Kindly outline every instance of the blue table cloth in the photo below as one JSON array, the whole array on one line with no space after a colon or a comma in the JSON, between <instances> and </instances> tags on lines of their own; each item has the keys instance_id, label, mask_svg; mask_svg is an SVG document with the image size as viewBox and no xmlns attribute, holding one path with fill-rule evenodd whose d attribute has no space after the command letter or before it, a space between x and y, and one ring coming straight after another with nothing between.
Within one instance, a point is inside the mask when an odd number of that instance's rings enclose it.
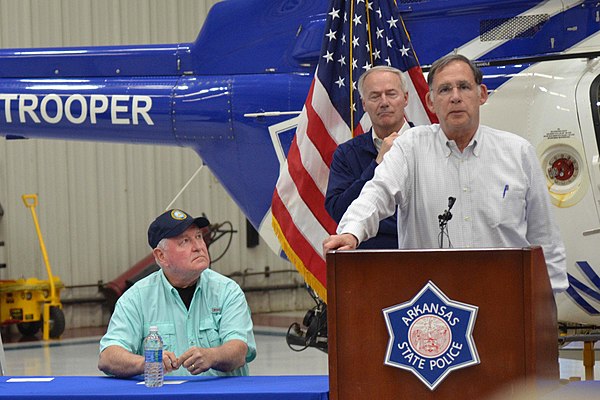
<instances>
[{"instance_id":1,"label":"blue table cloth","mask_svg":"<svg viewBox=\"0 0 600 400\"><path fill-rule=\"evenodd\" d=\"M269 400L327 400L329 391L328 376L256 376L234 377L166 377L164 386L157 388L146 388L141 378L121 379L99 376L16 377L0 376L0 398L23 399L138 399L143 400L159 398L171 399L209 399L250 400L254 399Z\"/></svg>"}]
</instances>

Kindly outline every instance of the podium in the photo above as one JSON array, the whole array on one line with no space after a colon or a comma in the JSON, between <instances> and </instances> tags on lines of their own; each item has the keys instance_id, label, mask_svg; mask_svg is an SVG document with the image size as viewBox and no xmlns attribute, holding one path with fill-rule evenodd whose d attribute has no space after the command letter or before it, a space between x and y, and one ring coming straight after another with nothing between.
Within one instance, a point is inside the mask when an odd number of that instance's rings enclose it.
<instances>
[{"instance_id":1,"label":"podium","mask_svg":"<svg viewBox=\"0 0 600 400\"><path fill-rule=\"evenodd\" d=\"M334 251L327 254L328 322L328 339L330 398L334 400L365 399L482 399L504 390L519 390L525 383L541 391L555 388L559 381L557 330L557 312L541 247L520 249L509 248L497 249L379 250ZM433 391L411 371L384 364L390 339L383 310L392 306L410 302L429 282L433 282L449 299L479 307L471 334L479 357L478 364L450 371Z\"/></svg>"}]
</instances>

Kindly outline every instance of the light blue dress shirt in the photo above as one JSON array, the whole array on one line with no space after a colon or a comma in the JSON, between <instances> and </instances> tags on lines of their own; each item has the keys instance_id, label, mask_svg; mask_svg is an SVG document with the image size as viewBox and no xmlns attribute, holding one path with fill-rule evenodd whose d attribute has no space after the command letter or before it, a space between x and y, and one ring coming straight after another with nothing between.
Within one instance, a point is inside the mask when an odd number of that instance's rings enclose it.
<instances>
[{"instance_id":1,"label":"light blue dress shirt","mask_svg":"<svg viewBox=\"0 0 600 400\"><path fill-rule=\"evenodd\" d=\"M171 351L178 357L191 347L197 346L206 348L219 346L233 339L241 340L248 345L245 366L228 373L210 369L201 375L223 375L240 376L249 374L248 363L256 357L256 348L250 311L243 292L236 282L208 268L201 275L188 311L177 291L169 282L161 270L156 272L137 282L120 297L113 313L106 333L100 341L100 351L111 345L118 345L135 354L143 355L143 340L148 333L150 326L156 325L163 340L165 351ZM180 367L169 375L191 375L187 369Z\"/></svg>"},{"instance_id":2,"label":"light blue dress shirt","mask_svg":"<svg viewBox=\"0 0 600 400\"><path fill-rule=\"evenodd\" d=\"M532 245L542 245L552 287L556 293L568 287L565 249L552 213L551 204L544 177L533 146L526 140L514 134L481 125L467 147L461 153L454 141L448 140L438 124L412 128L395 140L393 146L376 169L373 179L364 186L360 195L350 206L339 223L337 233L351 233L361 242L377 234L379 220L393 214L395 206L399 205L398 222L399 247L403 249L438 248L439 223L438 218L448 207L448 197L455 197L456 201L451 211L453 217L447 225L450 242L454 248L524 247ZM443 246L448 247L447 237Z\"/></svg>"}]
</instances>

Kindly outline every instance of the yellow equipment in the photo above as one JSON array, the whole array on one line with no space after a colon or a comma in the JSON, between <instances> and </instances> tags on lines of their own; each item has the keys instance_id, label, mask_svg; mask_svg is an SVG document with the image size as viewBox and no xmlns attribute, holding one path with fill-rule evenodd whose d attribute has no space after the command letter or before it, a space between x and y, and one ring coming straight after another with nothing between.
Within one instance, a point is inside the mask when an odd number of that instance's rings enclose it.
<instances>
[{"instance_id":1,"label":"yellow equipment","mask_svg":"<svg viewBox=\"0 0 600 400\"><path fill-rule=\"evenodd\" d=\"M51 268L35 210L38 202L37 194L28 194L21 196L25 206L30 209L33 219L48 276L47 282L35 278L0 281L0 325L15 323L22 335L34 335L42 327L43 339L58 338L64 332L65 320L60 299L60 289L65 287L59 278L52 275Z\"/></svg>"}]
</instances>

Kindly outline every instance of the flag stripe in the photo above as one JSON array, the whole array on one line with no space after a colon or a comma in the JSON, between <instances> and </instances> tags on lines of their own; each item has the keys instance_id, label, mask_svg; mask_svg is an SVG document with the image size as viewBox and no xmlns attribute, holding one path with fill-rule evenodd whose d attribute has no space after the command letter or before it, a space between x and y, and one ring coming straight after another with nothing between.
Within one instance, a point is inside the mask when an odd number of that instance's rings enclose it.
<instances>
[{"instance_id":1,"label":"flag stripe","mask_svg":"<svg viewBox=\"0 0 600 400\"><path fill-rule=\"evenodd\" d=\"M296 145L289 149L288 160L289 172L291 179L295 184L297 190L304 204L308 207L308 211L314 216L319 224L324 227L327 232L335 232L336 224L323 207L324 195L317 186L302 162L299 148Z\"/></svg>"},{"instance_id":2,"label":"flag stripe","mask_svg":"<svg viewBox=\"0 0 600 400\"><path fill-rule=\"evenodd\" d=\"M423 76L422 71L420 67L413 67L408 70L409 77L408 82L410 82L413 89L414 94L416 94L420 100L421 107L427 113L427 118L425 118L423 123L425 124L438 121L437 116L427 108L426 95L429 90L428 86Z\"/></svg>"},{"instance_id":3,"label":"flag stripe","mask_svg":"<svg viewBox=\"0 0 600 400\"><path fill-rule=\"evenodd\" d=\"M286 184L282 184L278 190L278 193L282 203L286 208L288 214L295 220L295 224L305 238L311 245L315 251L322 257L322 239L329 234L310 211L308 207L298 192L296 184L291 178L288 171L282 171L282 175L286 180Z\"/></svg>"},{"instance_id":4,"label":"flag stripe","mask_svg":"<svg viewBox=\"0 0 600 400\"><path fill-rule=\"evenodd\" d=\"M326 163L326 169L328 165L330 165L332 156L337 144L328 133L328 132L322 120L313 107L312 101L307 101L305 106L306 110L306 116L307 120L311 121L311 129L306 129L306 135L314 145L316 150L321 156L322 160ZM311 92L309 92L309 98L314 100L313 91L315 84L315 80L313 80L313 84L311 86Z\"/></svg>"},{"instance_id":5,"label":"flag stripe","mask_svg":"<svg viewBox=\"0 0 600 400\"><path fill-rule=\"evenodd\" d=\"M311 103L316 113L326 128L327 132L333 139L336 143L336 145L344 142L351 138L351 133L349 126L341 117L334 106L332 104L326 89L318 79L314 79L314 91Z\"/></svg>"},{"instance_id":6,"label":"flag stripe","mask_svg":"<svg viewBox=\"0 0 600 400\"><path fill-rule=\"evenodd\" d=\"M416 125L420 125L426 123L422 121L430 121L426 106L421 100L422 97L417 90L412 80L408 79L407 82L409 98L409 102L405 110L405 117ZM415 99L419 99L416 102Z\"/></svg>"},{"instance_id":7,"label":"flag stripe","mask_svg":"<svg viewBox=\"0 0 600 400\"><path fill-rule=\"evenodd\" d=\"M273 221L274 230L282 245L282 247L287 256L296 267L308 285L312 287L325 302L326 300L326 292L324 282L326 282L326 271L324 259L320 257L320 254L315 252L314 248L304 237L296 225L292 224L284 224L284 229L277 221L287 221L293 219L276 191L273 196L272 209L273 215L276 216ZM291 247L290 242L295 244Z\"/></svg>"}]
</instances>

